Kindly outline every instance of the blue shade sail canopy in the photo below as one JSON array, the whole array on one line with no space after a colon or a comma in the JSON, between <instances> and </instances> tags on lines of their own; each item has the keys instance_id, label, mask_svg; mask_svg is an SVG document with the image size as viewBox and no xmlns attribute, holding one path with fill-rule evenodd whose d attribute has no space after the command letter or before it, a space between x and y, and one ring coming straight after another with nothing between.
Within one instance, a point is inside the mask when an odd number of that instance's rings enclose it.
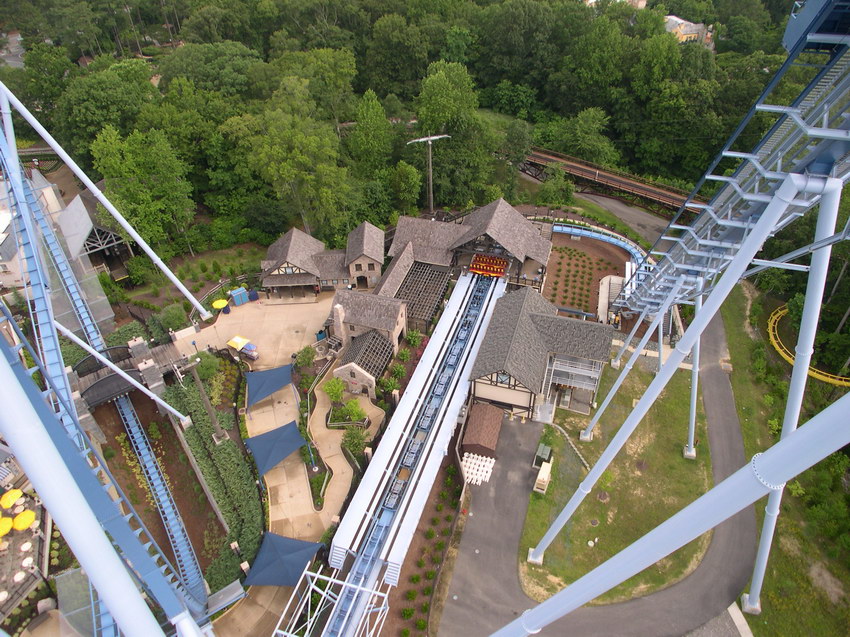
<instances>
[{"instance_id":1,"label":"blue shade sail canopy","mask_svg":"<svg viewBox=\"0 0 850 637\"><path fill-rule=\"evenodd\" d=\"M301 435L295 422L295 421L257 436L248 438L244 441L253 455L260 475L263 475L295 451L307 443Z\"/></svg>"},{"instance_id":2,"label":"blue shade sail canopy","mask_svg":"<svg viewBox=\"0 0 850 637\"><path fill-rule=\"evenodd\" d=\"M291 365L284 366L262 371L252 371L245 374L247 380L248 392L248 408L282 388L291 383Z\"/></svg>"},{"instance_id":3,"label":"blue shade sail canopy","mask_svg":"<svg viewBox=\"0 0 850 637\"><path fill-rule=\"evenodd\" d=\"M322 544L289 538L272 533L265 532L261 546L244 584L247 586L256 585L283 586L295 586L305 568Z\"/></svg>"}]
</instances>

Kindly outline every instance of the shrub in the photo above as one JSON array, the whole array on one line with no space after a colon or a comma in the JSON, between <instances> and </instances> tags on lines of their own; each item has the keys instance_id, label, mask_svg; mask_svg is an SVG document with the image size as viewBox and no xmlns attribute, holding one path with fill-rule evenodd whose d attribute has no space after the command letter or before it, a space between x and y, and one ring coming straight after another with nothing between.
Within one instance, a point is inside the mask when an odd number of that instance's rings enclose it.
<instances>
[{"instance_id":1,"label":"shrub","mask_svg":"<svg viewBox=\"0 0 850 637\"><path fill-rule=\"evenodd\" d=\"M104 460L108 461L112 459L116 454L115 450L113 448L109 447L103 447L102 452L103 450L103 456Z\"/></svg>"},{"instance_id":2,"label":"shrub","mask_svg":"<svg viewBox=\"0 0 850 637\"><path fill-rule=\"evenodd\" d=\"M424 618L420 618L416 620L415 624L417 629L420 630L425 630L427 627L427 622Z\"/></svg>"},{"instance_id":3,"label":"shrub","mask_svg":"<svg viewBox=\"0 0 850 637\"><path fill-rule=\"evenodd\" d=\"M406 628L405 628L400 631L400 637L409 637L410 633L410 629Z\"/></svg>"},{"instance_id":4,"label":"shrub","mask_svg":"<svg viewBox=\"0 0 850 637\"><path fill-rule=\"evenodd\" d=\"M140 255L132 257L126 261L125 265L127 269L128 275L131 283L136 286L151 282L158 277L156 266L153 263L147 256Z\"/></svg>"},{"instance_id":5,"label":"shrub","mask_svg":"<svg viewBox=\"0 0 850 637\"><path fill-rule=\"evenodd\" d=\"M433 590L432 586L425 586L422 591L424 596L429 596L432 594Z\"/></svg>"},{"instance_id":6,"label":"shrub","mask_svg":"<svg viewBox=\"0 0 850 637\"><path fill-rule=\"evenodd\" d=\"M419 568L423 568L425 566L426 562L424 558L419 558L416 563Z\"/></svg>"},{"instance_id":7,"label":"shrub","mask_svg":"<svg viewBox=\"0 0 850 637\"><path fill-rule=\"evenodd\" d=\"M345 390L345 383L339 378L335 377L323 384L323 389L333 403L337 403L341 402L343 394Z\"/></svg>"},{"instance_id":8,"label":"shrub","mask_svg":"<svg viewBox=\"0 0 850 637\"><path fill-rule=\"evenodd\" d=\"M418 595L418 591L414 589L412 589L407 591L406 595L406 599L410 601L414 601Z\"/></svg>"},{"instance_id":9,"label":"shrub","mask_svg":"<svg viewBox=\"0 0 850 637\"><path fill-rule=\"evenodd\" d=\"M444 550L445 546L445 542L441 540L437 542L436 542L434 546L435 551L440 551Z\"/></svg>"},{"instance_id":10,"label":"shrub","mask_svg":"<svg viewBox=\"0 0 850 637\"><path fill-rule=\"evenodd\" d=\"M366 416L364 409L360 406L359 402L356 398L352 398L345 403L345 412L347 419L351 422L360 422L365 420Z\"/></svg>"},{"instance_id":11,"label":"shrub","mask_svg":"<svg viewBox=\"0 0 850 637\"><path fill-rule=\"evenodd\" d=\"M430 605L429 602L423 602L421 605L420 609L422 613L427 615L430 609Z\"/></svg>"},{"instance_id":12,"label":"shrub","mask_svg":"<svg viewBox=\"0 0 850 637\"><path fill-rule=\"evenodd\" d=\"M421 577L419 574L415 574L411 576L409 581L414 584L419 583L421 579Z\"/></svg>"},{"instance_id":13,"label":"shrub","mask_svg":"<svg viewBox=\"0 0 850 637\"><path fill-rule=\"evenodd\" d=\"M405 366L400 363L397 363L390 366L390 375L394 378L398 380L402 379L406 374Z\"/></svg>"},{"instance_id":14,"label":"shrub","mask_svg":"<svg viewBox=\"0 0 850 637\"><path fill-rule=\"evenodd\" d=\"M341 445L356 457L362 456L367 442L365 432L361 427L355 426L350 426L345 429L342 440Z\"/></svg>"},{"instance_id":15,"label":"shrub","mask_svg":"<svg viewBox=\"0 0 850 637\"><path fill-rule=\"evenodd\" d=\"M220 263L216 260L214 260L212 264L212 271L217 274L221 274L222 270Z\"/></svg>"},{"instance_id":16,"label":"shrub","mask_svg":"<svg viewBox=\"0 0 850 637\"><path fill-rule=\"evenodd\" d=\"M405 338L408 343L411 347L416 348L421 344L423 336L421 332L417 330L413 329L409 329Z\"/></svg>"},{"instance_id":17,"label":"shrub","mask_svg":"<svg viewBox=\"0 0 850 637\"><path fill-rule=\"evenodd\" d=\"M295 362L298 367L309 367L313 365L315 359L316 353L315 349L310 346L306 346L297 352Z\"/></svg>"},{"instance_id":18,"label":"shrub","mask_svg":"<svg viewBox=\"0 0 850 637\"><path fill-rule=\"evenodd\" d=\"M206 263L206 262L201 261L198 265L201 273L207 273L208 271L208 267Z\"/></svg>"},{"instance_id":19,"label":"shrub","mask_svg":"<svg viewBox=\"0 0 850 637\"><path fill-rule=\"evenodd\" d=\"M409 349L405 348L401 348L398 353L398 359L403 362L408 362L411 358L411 353Z\"/></svg>"},{"instance_id":20,"label":"shrub","mask_svg":"<svg viewBox=\"0 0 850 637\"><path fill-rule=\"evenodd\" d=\"M162 437L162 433L160 429L159 424L155 422L151 422L148 427L148 434L152 440L160 440Z\"/></svg>"},{"instance_id":21,"label":"shrub","mask_svg":"<svg viewBox=\"0 0 850 637\"><path fill-rule=\"evenodd\" d=\"M434 538L436 534L434 530L430 528L426 530L425 535L426 539L430 539L429 540Z\"/></svg>"},{"instance_id":22,"label":"shrub","mask_svg":"<svg viewBox=\"0 0 850 637\"><path fill-rule=\"evenodd\" d=\"M436 575L436 571L432 570L429 570L425 572L425 579L429 581L435 580L434 579Z\"/></svg>"},{"instance_id":23,"label":"shrub","mask_svg":"<svg viewBox=\"0 0 850 637\"><path fill-rule=\"evenodd\" d=\"M407 620L412 618L415 612L415 608L403 608L401 611L401 615L403 619Z\"/></svg>"}]
</instances>

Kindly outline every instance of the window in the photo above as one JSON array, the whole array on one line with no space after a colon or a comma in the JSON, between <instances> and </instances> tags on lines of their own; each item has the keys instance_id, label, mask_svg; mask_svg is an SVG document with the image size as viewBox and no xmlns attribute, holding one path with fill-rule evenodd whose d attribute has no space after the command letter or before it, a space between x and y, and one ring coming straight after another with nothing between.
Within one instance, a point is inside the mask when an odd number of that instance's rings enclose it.
<instances>
[{"instance_id":1,"label":"window","mask_svg":"<svg viewBox=\"0 0 850 637\"><path fill-rule=\"evenodd\" d=\"M350 371L350 376L352 379L356 378L356 375L354 371Z\"/></svg>"},{"instance_id":2,"label":"window","mask_svg":"<svg viewBox=\"0 0 850 637\"><path fill-rule=\"evenodd\" d=\"M362 271L362 264L358 263L356 264L355 265L355 271L359 271L358 272Z\"/></svg>"},{"instance_id":3,"label":"window","mask_svg":"<svg viewBox=\"0 0 850 637\"><path fill-rule=\"evenodd\" d=\"M335 280L332 280L332 283L335 287L338 283L338 280L337 279L333 279Z\"/></svg>"},{"instance_id":4,"label":"window","mask_svg":"<svg viewBox=\"0 0 850 637\"><path fill-rule=\"evenodd\" d=\"M368 266L368 270L370 271L374 271L375 269L375 264L373 263L369 263Z\"/></svg>"},{"instance_id":5,"label":"window","mask_svg":"<svg viewBox=\"0 0 850 637\"><path fill-rule=\"evenodd\" d=\"M343 284L348 285L349 283L349 279L343 279Z\"/></svg>"},{"instance_id":6,"label":"window","mask_svg":"<svg viewBox=\"0 0 850 637\"><path fill-rule=\"evenodd\" d=\"M350 324L349 327L350 331L354 331L355 330L355 326L352 324Z\"/></svg>"},{"instance_id":7,"label":"window","mask_svg":"<svg viewBox=\"0 0 850 637\"><path fill-rule=\"evenodd\" d=\"M293 274L294 272L293 268L290 266L288 266L284 268L285 273L288 274Z\"/></svg>"},{"instance_id":8,"label":"window","mask_svg":"<svg viewBox=\"0 0 850 637\"><path fill-rule=\"evenodd\" d=\"M0 263L0 273L6 273L10 272L10 270L8 266L4 263Z\"/></svg>"},{"instance_id":9,"label":"window","mask_svg":"<svg viewBox=\"0 0 850 637\"><path fill-rule=\"evenodd\" d=\"M502 384L509 384L510 379L509 375L505 373L499 372L496 377L497 383Z\"/></svg>"}]
</instances>

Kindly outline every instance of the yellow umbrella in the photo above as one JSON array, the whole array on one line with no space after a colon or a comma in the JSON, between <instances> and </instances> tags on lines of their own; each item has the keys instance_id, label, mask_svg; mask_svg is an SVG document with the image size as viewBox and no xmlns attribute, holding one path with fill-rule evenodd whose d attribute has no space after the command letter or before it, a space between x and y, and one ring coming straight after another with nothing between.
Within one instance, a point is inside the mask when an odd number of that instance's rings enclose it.
<instances>
[{"instance_id":1,"label":"yellow umbrella","mask_svg":"<svg viewBox=\"0 0 850 637\"><path fill-rule=\"evenodd\" d=\"M215 309L222 309L228 305L228 301L225 299L218 299L212 303L212 307Z\"/></svg>"},{"instance_id":2,"label":"yellow umbrella","mask_svg":"<svg viewBox=\"0 0 850 637\"><path fill-rule=\"evenodd\" d=\"M0 498L0 507L7 509L11 508L14 504L24 493L19 489L12 489L5 492Z\"/></svg>"},{"instance_id":3,"label":"yellow umbrella","mask_svg":"<svg viewBox=\"0 0 850 637\"><path fill-rule=\"evenodd\" d=\"M26 510L15 516L12 526L15 530L22 531L27 529L34 523L36 515L32 510Z\"/></svg>"},{"instance_id":4,"label":"yellow umbrella","mask_svg":"<svg viewBox=\"0 0 850 637\"><path fill-rule=\"evenodd\" d=\"M0 517L0 537L6 536L11 529L13 525L13 520L9 517Z\"/></svg>"}]
</instances>

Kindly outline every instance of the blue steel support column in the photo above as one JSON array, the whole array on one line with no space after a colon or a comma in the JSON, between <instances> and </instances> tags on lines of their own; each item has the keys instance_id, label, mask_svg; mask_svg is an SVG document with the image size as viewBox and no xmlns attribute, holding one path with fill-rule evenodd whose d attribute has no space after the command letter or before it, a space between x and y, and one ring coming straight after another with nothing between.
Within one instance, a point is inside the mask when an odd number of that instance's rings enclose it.
<instances>
[{"instance_id":1,"label":"blue steel support column","mask_svg":"<svg viewBox=\"0 0 850 637\"><path fill-rule=\"evenodd\" d=\"M692 459L696 459L695 438L695 430L698 395L699 367L700 367L700 338L697 338L691 352L692 366L690 400L688 434L687 443L684 449L683 454L685 458ZM697 285L697 294L695 298L695 316L698 315L702 307L702 292L705 280L701 278Z\"/></svg>"},{"instance_id":2,"label":"blue steel support column","mask_svg":"<svg viewBox=\"0 0 850 637\"><path fill-rule=\"evenodd\" d=\"M56 418L44 401L35 385L13 352L4 342L0 356L0 385L3 389L4 408L0 412L0 431L49 511L62 529L63 535L115 620L127 637L149 637L164 636L162 631L109 540L68 468L62 455L45 429L44 419Z\"/></svg>"},{"instance_id":3,"label":"blue steel support column","mask_svg":"<svg viewBox=\"0 0 850 637\"><path fill-rule=\"evenodd\" d=\"M588 442L593 440L593 430L633 367L657 326L662 324L664 314L672 304L683 283L682 276L676 282L658 312L653 319L618 377L604 399L602 404L598 409L587 426L580 434L580 440Z\"/></svg>"},{"instance_id":4,"label":"blue steel support column","mask_svg":"<svg viewBox=\"0 0 850 637\"><path fill-rule=\"evenodd\" d=\"M494 633L493 637L513 637L538 633L546 626L621 583L704 533L772 491L780 484L792 478L850 442L850 427L843 426L850 403L850 395L845 395L788 437L781 440L763 454L758 454L747 464L718 485L647 534L593 570Z\"/></svg>"},{"instance_id":5,"label":"blue steel support column","mask_svg":"<svg viewBox=\"0 0 850 637\"><path fill-rule=\"evenodd\" d=\"M744 272L798 192L802 190L809 192L822 190L825 180L790 173L776 191L708 298L702 311L694 320L672 352L661 372L655 377L596 463L536 547L530 550L528 560L533 563L542 563L545 551L599 479L663 390L700 335ZM674 295L672 289L667 300Z\"/></svg>"},{"instance_id":6,"label":"blue steel support column","mask_svg":"<svg viewBox=\"0 0 850 637\"><path fill-rule=\"evenodd\" d=\"M784 415L781 437L783 439L796 429L806 385L812 355L831 253L831 244L812 253L801 323L795 353L795 358ZM745 612L758 615L761 611L760 595L784 489L784 485L770 493L767 504L749 593L742 596L742 607ZM821 200L814 241L819 241L832 235L835 229L842 188L842 181L830 177L827 181Z\"/></svg>"}]
</instances>

